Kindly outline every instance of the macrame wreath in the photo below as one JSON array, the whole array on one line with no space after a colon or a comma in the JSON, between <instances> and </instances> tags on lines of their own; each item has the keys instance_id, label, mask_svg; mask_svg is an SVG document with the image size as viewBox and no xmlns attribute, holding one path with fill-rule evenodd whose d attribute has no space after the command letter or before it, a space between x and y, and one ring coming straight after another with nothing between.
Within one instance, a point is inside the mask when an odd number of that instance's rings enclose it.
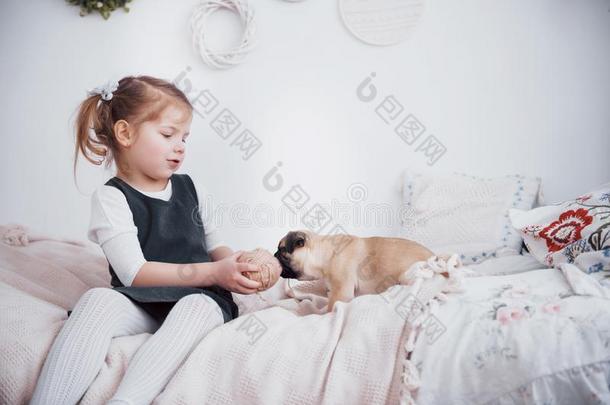
<instances>
[{"instance_id":1,"label":"macrame wreath","mask_svg":"<svg viewBox=\"0 0 610 405\"><path fill-rule=\"evenodd\" d=\"M227 69L242 62L254 45L255 26L254 19L254 12L247 0L203 0L195 8L190 20L193 47L199 52L204 63L214 68L221 69ZM242 24L243 32L241 43L232 49L215 51L210 49L206 42L206 36L205 31L207 18L215 12L222 9L225 9L238 14Z\"/></svg>"},{"instance_id":2,"label":"macrame wreath","mask_svg":"<svg viewBox=\"0 0 610 405\"><path fill-rule=\"evenodd\" d=\"M256 272L247 272L241 273L246 277L252 280L260 282L262 285L257 291L263 291L268 289L274 285L279 280L282 270L280 263L271 253L266 250L261 248L258 248L252 251L245 252L239 256L238 261L258 265L260 270Z\"/></svg>"}]
</instances>

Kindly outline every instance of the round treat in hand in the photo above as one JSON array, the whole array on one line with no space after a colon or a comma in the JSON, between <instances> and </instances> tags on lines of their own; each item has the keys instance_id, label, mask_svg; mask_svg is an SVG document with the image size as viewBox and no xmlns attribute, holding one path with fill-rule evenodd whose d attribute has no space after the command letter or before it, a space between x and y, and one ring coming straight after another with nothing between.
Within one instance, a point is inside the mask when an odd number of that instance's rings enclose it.
<instances>
[{"instance_id":1,"label":"round treat in hand","mask_svg":"<svg viewBox=\"0 0 610 405\"><path fill-rule=\"evenodd\" d=\"M266 250L261 248L258 248L251 251L245 252L239 256L238 261L258 265L260 270L255 272L242 272L243 275L252 280L260 282L261 286L257 291L263 291L273 286L278 280L282 271L280 263L271 253Z\"/></svg>"}]
</instances>

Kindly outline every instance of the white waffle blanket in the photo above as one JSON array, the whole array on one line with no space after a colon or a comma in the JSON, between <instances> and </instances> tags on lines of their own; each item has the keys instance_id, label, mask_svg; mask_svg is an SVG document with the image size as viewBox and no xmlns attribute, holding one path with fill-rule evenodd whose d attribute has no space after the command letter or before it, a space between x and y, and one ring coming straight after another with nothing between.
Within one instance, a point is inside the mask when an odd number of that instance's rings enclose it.
<instances>
[{"instance_id":1,"label":"white waffle blanket","mask_svg":"<svg viewBox=\"0 0 610 405\"><path fill-rule=\"evenodd\" d=\"M218 404L234 403L267 404L385 404L408 403L419 383L417 371L405 357L420 330L429 338L445 328L433 322L428 304L438 292L454 289L459 283L461 270L451 268L449 279L438 274L439 270L448 271L443 260L431 267L424 264L417 269L413 285L392 287L382 294L357 297L350 303L337 302L332 313L326 313L326 291L323 282L298 282L282 279L273 288L258 295L234 295L242 316L209 333L192 352L155 402L159 404L185 404L195 403ZM110 285L105 259L96 251L75 244L43 239L35 241L16 238L14 247L0 242L0 403L26 403L29 399L49 348L75 302L89 288ZM133 355L150 334L113 338L105 363L82 400L81 404L101 404L113 395Z\"/></svg>"}]
</instances>

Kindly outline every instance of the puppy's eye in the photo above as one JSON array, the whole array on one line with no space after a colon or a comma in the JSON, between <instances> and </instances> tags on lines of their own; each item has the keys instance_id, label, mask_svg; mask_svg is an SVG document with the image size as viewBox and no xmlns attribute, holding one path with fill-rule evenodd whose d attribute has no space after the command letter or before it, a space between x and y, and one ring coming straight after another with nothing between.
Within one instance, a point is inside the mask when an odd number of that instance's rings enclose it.
<instances>
[{"instance_id":1,"label":"puppy's eye","mask_svg":"<svg viewBox=\"0 0 610 405\"><path fill-rule=\"evenodd\" d=\"M295 246L298 247L303 247L305 242L304 239L298 239L297 241L296 239Z\"/></svg>"}]
</instances>

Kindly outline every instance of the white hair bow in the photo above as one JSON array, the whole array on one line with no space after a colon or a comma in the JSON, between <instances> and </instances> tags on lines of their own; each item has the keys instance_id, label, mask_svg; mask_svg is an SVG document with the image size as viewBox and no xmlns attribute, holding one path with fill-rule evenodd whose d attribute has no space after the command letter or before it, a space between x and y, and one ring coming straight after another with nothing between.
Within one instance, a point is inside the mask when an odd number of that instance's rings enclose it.
<instances>
[{"instance_id":1,"label":"white hair bow","mask_svg":"<svg viewBox=\"0 0 610 405\"><path fill-rule=\"evenodd\" d=\"M118 81L112 80L100 87L97 87L92 90L88 91L88 95L100 94L102 99L106 101L111 100L113 96L113 92L117 90L119 85Z\"/></svg>"}]
</instances>

